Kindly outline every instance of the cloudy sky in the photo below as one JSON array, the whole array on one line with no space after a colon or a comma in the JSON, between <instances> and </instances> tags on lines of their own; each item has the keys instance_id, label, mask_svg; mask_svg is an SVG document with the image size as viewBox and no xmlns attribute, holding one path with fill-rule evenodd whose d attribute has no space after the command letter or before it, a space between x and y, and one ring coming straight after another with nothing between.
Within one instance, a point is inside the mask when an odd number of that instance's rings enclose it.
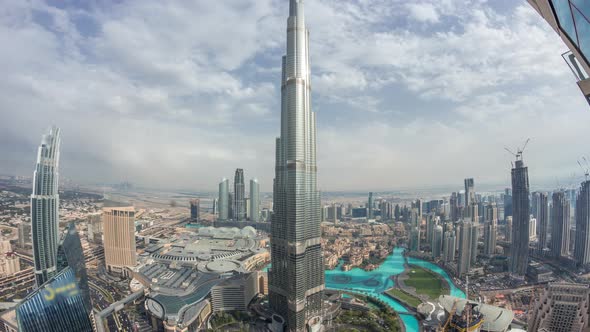
<instances>
[{"instance_id":1,"label":"cloudy sky","mask_svg":"<svg viewBox=\"0 0 590 332\"><path fill-rule=\"evenodd\" d=\"M114 183L128 180L140 186L214 191L220 177L232 177L235 167L245 168L246 178L258 177L264 190L270 190L274 169L274 138L279 134L280 58L284 51L288 0L99 1L55 0L0 0L0 174L32 175L36 150L43 132L53 123L63 129L61 175L81 183ZM382 190L462 184L463 177L475 177L477 183L508 186L511 158L503 146L517 147L528 137L532 138L525 154L532 185L570 182L574 172L581 176L576 159L590 153L590 107L586 104L560 54L567 49L560 39L524 0L306 0L306 13L311 36L313 107L318 115L318 146L319 184L322 190Z\"/></svg>"}]
</instances>

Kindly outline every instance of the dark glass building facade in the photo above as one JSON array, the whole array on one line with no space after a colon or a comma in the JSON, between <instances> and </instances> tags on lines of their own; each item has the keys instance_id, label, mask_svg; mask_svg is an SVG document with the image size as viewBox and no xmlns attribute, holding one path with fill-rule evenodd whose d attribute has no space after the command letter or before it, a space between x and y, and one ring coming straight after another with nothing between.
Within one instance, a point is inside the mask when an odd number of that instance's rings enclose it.
<instances>
[{"instance_id":1,"label":"dark glass building facade","mask_svg":"<svg viewBox=\"0 0 590 332\"><path fill-rule=\"evenodd\" d=\"M83 250L79 236L74 223L72 221L66 228L61 236L58 248L57 263L58 271L70 267L73 271L80 290L80 293L84 303L87 312L90 313L92 309L90 298L87 273L85 263L85 259L83 254Z\"/></svg>"},{"instance_id":2,"label":"dark glass building facade","mask_svg":"<svg viewBox=\"0 0 590 332\"><path fill-rule=\"evenodd\" d=\"M55 276L32 293L20 304L15 308L20 332L92 332L92 325L88 314L84 306L84 302L73 269L68 266Z\"/></svg>"},{"instance_id":3,"label":"dark glass building facade","mask_svg":"<svg viewBox=\"0 0 590 332\"><path fill-rule=\"evenodd\" d=\"M529 244L530 238L529 234L530 212L529 187L528 168L523 163L521 151L515 162L515 167L511 170L512 188L512 201L513 213L511 253L511 259L510 272L516 277L523 278L527 270L529 258Z\"/></svg>"},{"instance_id":4,"label":"dark glass building facade","mask_svg":"<svg viewBox=\"0 0 590 332\"><path fill-rule=\"evenodd\" d=\"M200 217L200 200L198 199L194 199L190 200L190 218L194 221L199 221Z\"/></svg>"},{"instance_id":5,"label":"dark glass building facade","mask_svg":"<svg viewBox=\"0 0 590 332\"><path fill-rule=\"evenodd\" d=\"M245 221L246 219L245 191L244 177L244 173L243 169L236 169L235 173L234 182L234 195L233 200L234 198L233 209L234 219L237 221Z\"/></svg>"}]
</instances>

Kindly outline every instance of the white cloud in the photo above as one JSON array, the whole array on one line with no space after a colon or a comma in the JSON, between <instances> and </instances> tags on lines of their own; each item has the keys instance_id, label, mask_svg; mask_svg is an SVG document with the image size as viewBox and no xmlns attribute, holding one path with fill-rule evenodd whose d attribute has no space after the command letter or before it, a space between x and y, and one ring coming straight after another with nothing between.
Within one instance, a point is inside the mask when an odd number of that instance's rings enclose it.
<instances>
[{"instance_id":1,"label":"white cloud","mask_svg":"<svg viewBox=\"0 0 590 332\"><path fill-rule=\"evenodd\" d=\"M433 23L437 23L439 20L439 15L436 9L432 4L424 3L419 4L413 3L407 5L407 8L411 17L417 21L422 22Z\"/></svg>"},{"instance_id":2,"label":"white cloud","mask_svg":"<svg viewBox=\"0 0 590 332\"><path fill-rule=\"evenodd\" d=\"M284 51L287 1L271 0L221 1L136 1L94 4L85 9L65 6L60 9L44 1L6 2L0 15L0 73L0 173L29 174L40 135L51 123L63 127L62 175L81 181L133 181L145 186L184 187L215 190L217 178L231 175L235 167L244 167L248 175L259 177L265 189L270 191L274 166L274 138L279 132L280 57ZM317 0L305 2L311 36L313 104L318 116L320 183L323 189L393 189L397 186L458 183L468 174L493 182L506 182L508 159L502 146L520 143L525 137L533 137L528 158L534 180L570 172L569 162L588 152L574 143L590 139L585 127L590 113L560 55L566 46L527 5L516 5L505 12L493 9L494 2L479 0L407 1L397 0Z\"/></svg>"}]
</instances>

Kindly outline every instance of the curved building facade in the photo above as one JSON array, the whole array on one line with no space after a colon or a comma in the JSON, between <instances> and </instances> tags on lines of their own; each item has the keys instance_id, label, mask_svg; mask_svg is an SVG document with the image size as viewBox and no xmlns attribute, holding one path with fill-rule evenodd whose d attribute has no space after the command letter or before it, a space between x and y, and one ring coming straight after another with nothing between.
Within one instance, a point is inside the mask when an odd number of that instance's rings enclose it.
<instances>
[{"instance_id":1,"label":"curved building facade","mask_svg":"<svg viewBox=\"0 0 590 332\"><path fill-rule=\"evenodd\" d=\"M66 267L32 293L27 296L16 308L16 314L20 332L92 332L92 326L90 318L86 310L83 297L80 292L74 271L70 267Z\"/></svg>"}]
</instances>

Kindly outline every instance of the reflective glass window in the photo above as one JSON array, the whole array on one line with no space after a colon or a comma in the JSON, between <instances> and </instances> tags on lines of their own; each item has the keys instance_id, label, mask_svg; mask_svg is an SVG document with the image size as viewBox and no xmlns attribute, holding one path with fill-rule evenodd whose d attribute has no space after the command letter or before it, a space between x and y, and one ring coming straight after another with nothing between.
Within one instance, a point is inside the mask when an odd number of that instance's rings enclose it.
<instances>
[{"instance_id":1,"label":"reflective glass window","mask_svg":"<svg viewBox=\"0 0 590 332\"><path fill-rule=\"evenodd\" d=\"M587 0L570 0L570 1L576 9L577 8L588 20L590 17L590 2Z\"/></svg>"},{"instance_id":2,"label":"reflective glass window","mask_svg":"<svg viewBox=\"0 0 590 332\"><path fill-rule=\"evenodd\" d=\"M574 9L573 11L579 43L578 47L586 58L590 58L590 23L578 10Z\"/></svg>"},{"instance_id":3,"label":"reflective glass window","mask_svg":"<svg viewBox=\"0 0 590 332\"><path fill-rule=\"evenodd\" d=\"M553 0L552 2L560 25L562 29L577 46L577 39L573 20L572 15L570 8L569 0Z\"/></svg>"}]
</instances>

